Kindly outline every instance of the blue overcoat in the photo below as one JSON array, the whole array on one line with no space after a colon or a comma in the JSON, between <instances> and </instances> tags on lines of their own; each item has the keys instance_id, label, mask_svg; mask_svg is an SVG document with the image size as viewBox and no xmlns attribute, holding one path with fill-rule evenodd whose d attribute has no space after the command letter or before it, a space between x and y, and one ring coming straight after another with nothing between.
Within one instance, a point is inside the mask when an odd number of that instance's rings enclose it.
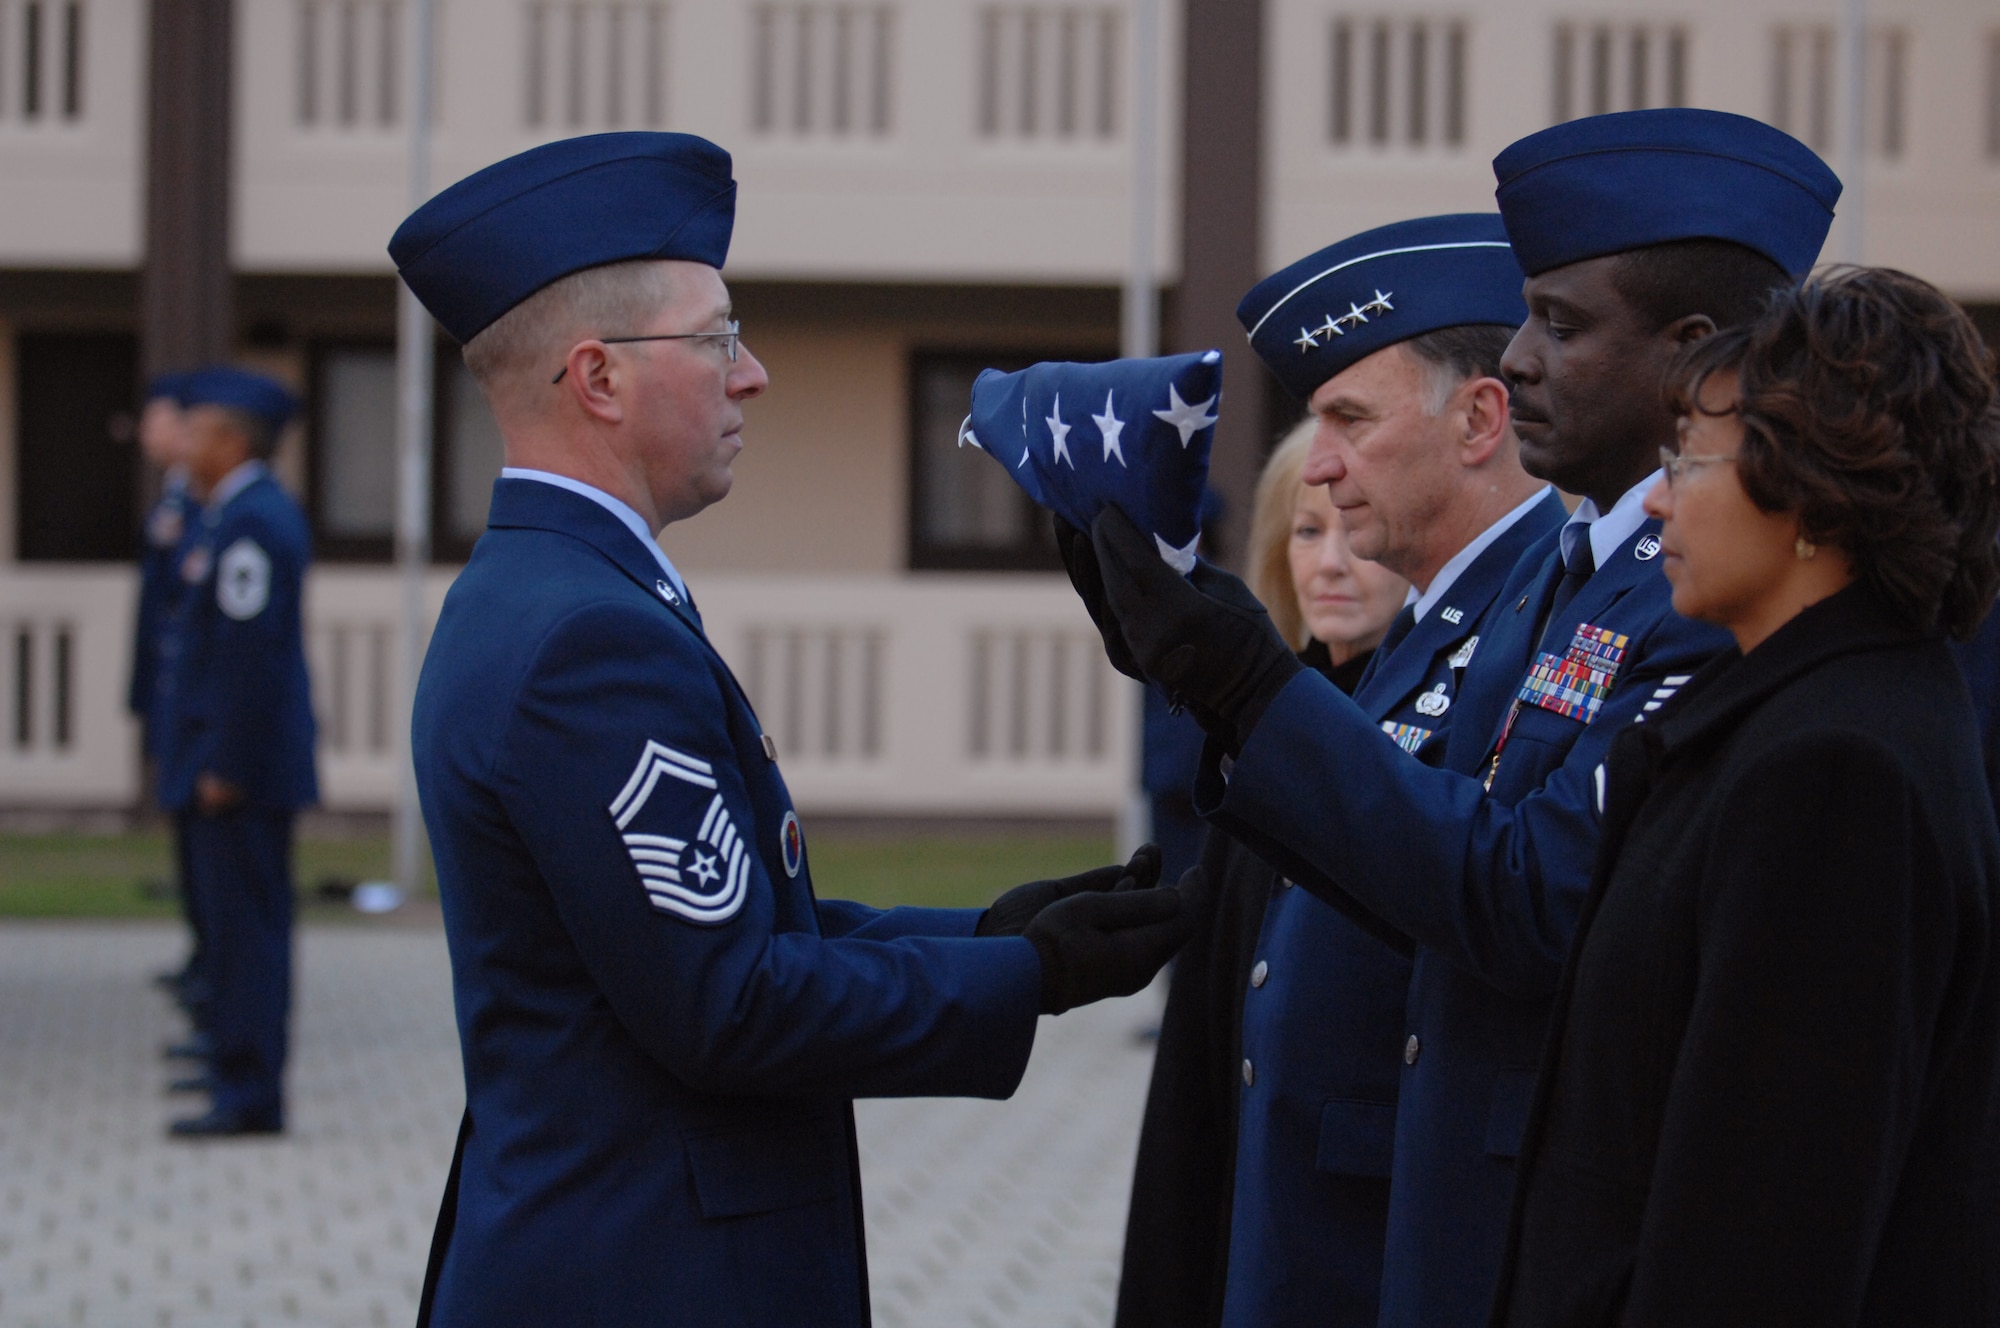
<instances>
[{"instance_id":1,"label":"blue overcoat","mask_svg":"<svg viewBox=\"0 0 2000 1328\"><path fill-rule=\"evenodd\" d=\"M799 823L757 718L692 611L638 537L590 499L531 479L497 481L488 528L448 596L420 677L413 732L419 786L437 863L468 1093L453 1225L441 1224L432 1322L441 1325L865 1325L869 1319L859 1184L850 1102L856 1096L1011 1094L1026 1066L1039 1008L1040 961L1023 938L973 939L977 910L876 909L815 898Z\"/></svg>"},{"instance_id":2,"label":"blue overcoat","mask_svg":"<svg viewBox=\"0 0 2000 1328\"><path fill-rule=\"evenodd\" d=\"M180 546L181 595L160 637L158 699L152 726L162 809L179 812L193 805L196 776L211 772L242 790L247 808L289 812L316 802L315 733L303 639L302 587L311 552L308 525L295 500L259 465L254 478L223 500L189 515L189 531Z\"/></svg>"},{"instance_id":3,"label":"blue overcoat","mask_svg":"<svg viewBox=\"0 0 2000 1328\"><path fill-rule=\"evenodd\" d=\"M1378 1317L1411 952L1409 941L1378 924L1368 927L1287 882L1269 896L1243 1003L1243 1077L1223 1323L1240 1328L1286 1323L1373 1326ZM1404 639L1377 653L1354 696L1355 708L1420 761L1442 759L1466 660L1477 654L1480 623L1527 546L1562 524L1566 513L1553 490L1474 559Z\"/></svg>"},{"instance_id":4,"label":"blue overcoat","mask_svg":"<svg viewBox=\"0 0 2000 1328\"><path fill-rule=\"evenodd\" d=\"M1415 944L1397 1115L1381 1323L1425 1328L1480 1324L1488 1315L1506 1232L1514 1168L1554 991L1588 884L1597 833L1595 783L1611 737L1728 643L1722 632L1675 616L1658 562L1657 522L1647 521L1610 556L1542 635L1536 631L1563 575L1555 531L1529 548L1485 618L1453 702L1453 720L1439 767L1408 761L1366 712L1312 674L1299 674L1269 706L1225 780L1212 749L1197 780L1196 807L1324 900ZM1557 674L1574 662L1603 686L1595 707L1527 686L1532 665Z\"/></svg>"}]
</instances>

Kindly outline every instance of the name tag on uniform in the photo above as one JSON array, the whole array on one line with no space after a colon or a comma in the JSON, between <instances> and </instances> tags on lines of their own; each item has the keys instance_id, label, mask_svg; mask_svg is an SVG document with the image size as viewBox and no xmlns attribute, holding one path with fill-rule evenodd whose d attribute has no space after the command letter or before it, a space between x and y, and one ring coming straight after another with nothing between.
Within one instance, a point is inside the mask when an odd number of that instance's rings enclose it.
<instances>
[{"instance_id":1,"label":"name tag on uniform","mask_svg":"<svg viewBox=\"0 0 2000 1328\"><path fill-rule=\"evenodd\" d=\"M1518 700L1587 724L1592 721L1612 688L1630 637L1585 623L1578 628L1567 651L1560 656L1547 652L1542 653L1520 689Z\"/></svg>"},{"instance_id":2,"label":"name tag on uniform","mask_svg":"<svg viewBox=\"0 0 2000 1328\"><path fill-rule=\"evenodd\" d=\"M1433 730L1409 724L1399 724L1389 721L1382 721L1381 729L1405 752L1414 755L1417 751L1433 734Z\"/></svg>"}]
</instances>

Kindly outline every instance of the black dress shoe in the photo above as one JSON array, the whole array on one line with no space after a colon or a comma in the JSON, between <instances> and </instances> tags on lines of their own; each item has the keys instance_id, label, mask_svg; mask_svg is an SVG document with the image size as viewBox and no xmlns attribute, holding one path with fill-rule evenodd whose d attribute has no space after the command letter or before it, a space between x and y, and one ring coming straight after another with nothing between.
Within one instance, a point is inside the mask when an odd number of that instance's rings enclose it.
<instances>
[{"instance_id":1,"label":"black dress shoe","mask_svg":"<svg viewBox=\"0 0 2000 1328\"><path fill-rule=\"evenodd\" d=\"M175 1120L168 1128L169 1137L181 1138L228 1137L281 1134L284 1128L281 1111L252 1112L217 1107L202 1116Z\"/></svg>"},{"instance_id":2,"label":"black dress shoe","mask_svg":"<svg viewBox=\"0 0 2000 1328\"><path fill-rule=\"evenodd\" d=\"M196 1032L182 1042L170 1044L163 1048L163 1056L170 1059L206 1060L212 1053L212 1046L206 1034Z\"/></svg>"},{"instance_id":3,"label":"black dress shoe","mask_svg":"<svg viewBox=\"0 0 2000 1328\"><path fill-rule=\"evenodd\" d=\"M169 1084L168 1092L172 1094L193 1093L213 1093L217 1084L211 1075L204 1074L173 1079Z\"/></svg>"}]
</instances>

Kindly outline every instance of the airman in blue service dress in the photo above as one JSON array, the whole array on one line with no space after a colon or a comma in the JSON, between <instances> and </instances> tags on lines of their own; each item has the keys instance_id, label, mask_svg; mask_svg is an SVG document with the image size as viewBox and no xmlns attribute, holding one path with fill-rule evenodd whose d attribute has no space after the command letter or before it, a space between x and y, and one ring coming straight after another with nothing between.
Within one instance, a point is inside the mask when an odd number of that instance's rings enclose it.
<instances>
[{"instance_id":1,"label":"airman in blue service dress","mask_svg":"<svg viewBox=\"0 0 2000 1328\"><path fill-rule=\"evenodd\" d=\"M992 910L877 909L816 898L807 848L769 737L703 627L687 589L632 505L571 476L508 468L495 485L488 528L448 595L426 657L412 727L418 782L438 868L466 1077L467 1108L424 1292L423 1320L450 1325L864 1325L870 1320L852 1097L1011 1094L1025 1068L1040 1011L1058 1012L1037 927L1076 897L1041 910L1027 926L988 933ZM721 266L736 195L726 152L690 135L630 132L557 142L499 163L448 189L407 220L390 246L405 282L464 343L544 286L583 269L634 258ZM1173 951L1149 949L1124 991L1145 983Z\"/></svg>"},{"instance_id":2,"label":"airman in blue service dress","mask_svg":"<svg viewBox=\"0 0 2000 1328\"><path fill-rule=\"evenodd\" d=\"M1726 642L1717 631L1676 617L1658 563L1657 529L1636 507L1650 476L1603 513L1587 504L1571 524L1531 546L1490 609L1453 703L1453 720L1438 767L1398 759L1370 715L1312 675L1286 669L1274 649L1187 598L1186 585L1151 576L1134 540L1102 521L1095 540L1114 614L1135 655L1174 666L1190 702L1223 720L1196 788L1196 808L1325 900L1417 946L1404 1047L1381 1322L1428 1327L1485 1322L1497 1277L1517 1156L1553 995L1589 880L1597 836L1596 775L1615 732L1667 697ZM1517 259L1531 276L1575 261L1682 238L1718 238L1749 246L1795 274L1810 266L1828 229L1839 182L1807 148L1760 123L1709 111L1658 111L1596 117L1559 126L1512 146L1496 162L1501 210ZM1227 599L1227 587L1211 573L1209 599ZM1172 653L1199 641L1202 655Z\"/></svg>"},{"instance_id":3,"label":"airman in blue service dress","mask_svg":"<svg viewBox=\"0 0 2000 1328\"><path fill-rule=\"evenodd\" d=\"M211 1112L173 1126L181 1134L262 1133L281 1129L291 981L292 831L297 810L317 801L314 733L303 641L302 594L311 541L302 511L254 456L221 477L190 521L178 568L184 590L161 649L156 747L161 806L176 816L204 941L211 996L200 1030L207 1035ZM190 374L182 398L189 411L215 406L261 422L261 438L272 442L294 407L290 393L269 379L229 367ZM231 806L204 809L196 792L202 776L218 777L241 795Z\"/></svg>"},{"instance_id":4,"label":"airman in blue service dress","mask_svg":"<svg viewBox=\"0 0 2000 1328\"><path fill-rule=\"evenodd\" d=\"M139 428L141 445L149 461L162 467L160 494L146 515L141 532L138 585L127 708L140 723L142 751L149 758L155 753L155 712L159 698L159 657L172 616L179 609L182 587L180 568L183 545L199 506L187 492L185 467L182 463L181 392L188 375L168 372L153 379L147 386ZM181 836L173 833L177 893L190 934L191 948L182 969L157 977L192 1013L207 1000L207 984L202 961L202 931Z\"/></svg>"},{"instance_id":5,"label":"airman in blue service dress","mask_svg":"<svg viewBox=\"0 0 2000 1328\"><path fill-rule=\"evenodd\" d=\"M1120 1325L1317 1323L1373 1326L1378 1315L1410 961L1409 942L1378 925L1365 926L1281 878L1241 846L1233 846L1218 928L1253 932L1250 950L1223 936L1175 977L1140 1144L1119 1306ZM1380 351L1442 328L1484 325L1512 330L1525 316L1517 268L1497 214L1462 214L1397 223L1356 235L1279 270L1246 295L1239 311L1254 348L1290 395L1305 402L1327 381ZM1414 592L1354 690L1356 705L1383 731L1376 741L1434 763L1445 751L1459 680L1477 648L1482 619L1523 550L1564 520L1562 501L1542 487L1444 560L1422 596ZM1485 481L1469 479L1458 492L1459 510L1485 510ZM1226 1075L1236 1100L1214 1107L1204 1080ZM1215 1006L1231 1010L1236 1025L1217 1035Z\"/></svg>"}]
</instances>

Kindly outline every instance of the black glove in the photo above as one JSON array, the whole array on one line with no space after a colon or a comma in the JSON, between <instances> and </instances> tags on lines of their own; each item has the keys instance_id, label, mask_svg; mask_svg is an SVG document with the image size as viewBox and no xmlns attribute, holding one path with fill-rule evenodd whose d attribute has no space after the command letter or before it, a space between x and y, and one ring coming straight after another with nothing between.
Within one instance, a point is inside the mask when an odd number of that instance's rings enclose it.
<instances>
[{"instance_id":1,"label":"black glove","mask_svg":"<svg viewBox=\"0 0 2000 1328\"><path fill-rule=\"evenodd\" d=\"M1109 661L1119 672L1144 683L1145 678L1127 646L1119 624L1105 599L1103 582L1090 536L1056 515L1054 519L1055 536L1062 559L1072 584L1102 638Z\"/></svg>"},{"instance_id":2,"label":"black glove","mask_svg":"<svg viewBox=\"0 0 2000 1328\"><path fill-rule=\"evenodd\" d=\"M1079 894L1050 905L1035 917L1022 934L1034 945L1042 964L1041 1012L1055 1014L1109 997L1129 995L1143 989L1188 939L1208 903L1210 889L1206 876L1198 866L1184 875L1179 886Z\"/></svg>"},{"instance_id":3,"label":"black glove","mask_svg":"<svg viewBox=\"0 0 2000 1328\"><path fill-rule=\"evenodd\" d=\"M995 900L981 916L975 928L974 936L1020 936L1031 921L1051 903L1081 893L1151 889L1157 884L1162 864L1161 849L1151 843L1140 846L1125 865L1112 865L1065 878L1032 882L1011 889Z\"/></svg>"},{"instance_id":4,"label":"black glove","mask_svg":"<svg viewBox=\"0 0 2000 1328\"><path fill-rule=\"evenodd\" d=\"M1171 701L1191 712L1209 734L1237 754L1267 706L1303 666L1273 624L1265 608L1239 579L1203 561L1185 578L1159 558L1152 541L1116 508L1106 508L1093 523L1092 542L1106 600L1131 654L1145 674L1164 688Z\"/></svg>"}]
</instances>

